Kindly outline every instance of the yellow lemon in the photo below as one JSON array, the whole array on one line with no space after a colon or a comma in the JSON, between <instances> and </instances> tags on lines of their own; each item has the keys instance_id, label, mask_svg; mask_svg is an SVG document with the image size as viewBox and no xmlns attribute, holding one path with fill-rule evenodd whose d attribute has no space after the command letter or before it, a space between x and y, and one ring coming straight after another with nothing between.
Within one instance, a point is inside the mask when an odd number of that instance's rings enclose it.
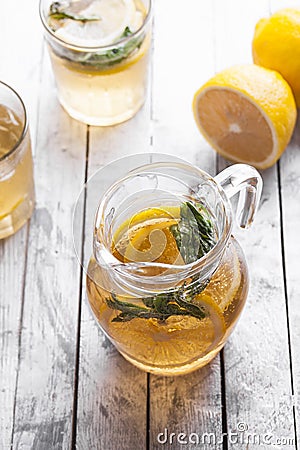
<instances>
[{"instance_id":1,"label":"yellow lemon","mask_svg":"<svg viewBox=\"0 0 300 450\"><path fill-rule=\"evenodd\" d=\"M256 26L252 45L253 59L255 63L270 69L277 70L285 79L290 85L293 91L298 108L300 105L300 9L295 9L289 8L278 11L269 18L260 20Z\"/></svg>"},{"instance_id":2,"label":"yellow lemon","mask_svg":"<svg viewBox=\"0 0 300 450\"><path fill-rule=\"evenodd\" d=\"M170 226L177 224L178 221L174 219L161 218L159 219L153 220L147 225L138 229L137 230L129 241L124 257L124 262L136 261L147 262L153 262L153 261L171 264L177 259L178 251L175 239L169 229Z\"/></svg>"},{"instance_id":3,"label":"yellow lemon","mask_svg":"<svg viewBox=\"0 0 300 450\"><path fill-rule=\"evenodd\" d=\"M168 264L185 264L180 254L174 237L169 228L173 225L177 224L180 217L180 207L170 206L165 206L160 208L149 208L139 212L126 221L119 227L114 236L113 251L114 255L120 260L124 262L152 262ZM159 274L163 269L153 267L149 267L147 273L153 276Z\"/></svg>"},{"instance_id":4,"label":"yellow lemon","mask_svg":"<svg viewBox=\"0 0 300 450\"><path fill-rule=\"evenodd\" d=\"M194 116L199 129L204 136L216 151L226 158L233 161L247 163L261 169L269 168L278 160L289 142L295 125L297 112L294 98L291 89L288 84L279 73L252 64L231 67L217 74L201 87L194 96L193 105Z\"/></svg>"}]
</instances>

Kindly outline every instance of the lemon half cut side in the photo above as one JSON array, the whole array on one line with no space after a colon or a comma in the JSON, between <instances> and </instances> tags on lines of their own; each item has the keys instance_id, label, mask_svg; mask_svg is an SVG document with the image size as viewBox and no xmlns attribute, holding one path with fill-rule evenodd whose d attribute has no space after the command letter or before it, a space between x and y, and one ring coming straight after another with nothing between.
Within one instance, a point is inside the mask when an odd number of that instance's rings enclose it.
<instances>
[{"instance_id":1,"label":"lemon half cut side","mask_svg":"<svg viewBox=\"0 0 300 450\"><path fill-rule=\"evenodd\" d=\"M213 148L224 157L230 160L249 164L260 169L265 169L271 166L279 159L289 142L295 125L297 112L294 98L290 87L279 73L253 65L243 65L229 68L219 73L212 78L196 92L193 102L193 110L196 123L200 131Z\"/></svg>"}]
</instances>

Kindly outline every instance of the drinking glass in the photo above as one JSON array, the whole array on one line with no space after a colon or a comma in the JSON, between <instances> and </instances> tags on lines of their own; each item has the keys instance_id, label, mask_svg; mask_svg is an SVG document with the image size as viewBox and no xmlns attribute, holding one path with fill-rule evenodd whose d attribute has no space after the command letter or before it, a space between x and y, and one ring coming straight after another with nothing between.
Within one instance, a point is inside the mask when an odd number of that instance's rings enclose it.
<instances>
[{"instance_id":1,"label":"drinking glass","mask_svg":"<svg viewBox=\"0 0 300 450\"><path fill-rule=\"evenodd\" d=\"M104 0L105 7L104 18L97 20L97 15L89 13L90 9L102 3L97 0L71 1L64 8L63 3L40 0L40 16L45 29L45 35L56 82L58 97L61 104L71 117L90 125L103 126L113 125L127 120L134 116L144 103L146 97L151 41L151 0L119 0L120 11L113 13L108 0ZM115 22L116 30L112 30L110 37L106 39L96 38L98 27L106 20L105 27L109 27L110 16ZM73 17L77 17L77 20L62 18L60 11ZM124 3L125 9L120 8Z\"/></svg>"},{"instance_id":2,"label":"drinking glass","mask_svg":"<svg viewBox=\"0 0 300 450\"><path fill-rule=\"evenodd\" d=\"M30 136L28 126L28 119L25 107L23 102L19 95L10 87L6 84L0 81L0 239L4 238L16 232L30 217L33 211L35 196L34 192L33 167Z\"/></svg>"}]
</instances>

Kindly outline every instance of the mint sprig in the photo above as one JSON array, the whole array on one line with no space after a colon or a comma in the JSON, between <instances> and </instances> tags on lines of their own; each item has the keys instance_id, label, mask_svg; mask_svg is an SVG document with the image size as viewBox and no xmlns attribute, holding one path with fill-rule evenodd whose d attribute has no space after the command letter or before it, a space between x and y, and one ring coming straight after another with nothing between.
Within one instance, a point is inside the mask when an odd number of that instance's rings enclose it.
<instances>
[{"instance_id":1,"label":"mint sprig","mask_svg":"<svg viewBox=\"0 0 300 450\"><path fill-rule=\"evenodd\" d=\"M61 3L56 1L51 4L49 8L49 15L48 13L49 18L51 18L55 20L63 20L68 19L81 22L82 23L90 22L95 21L99 21L102 19L98 16L84 16L72 13L68 11L67 10L65 6Z\"/></svg>"},{"instance_id":2,"label":"mint sprig","mask_svg":"<svg viewBox=\"0 0 300 450\"><path fill-rule=\"evenodd\" d=\"M180 210L180 219L179 223L170 227L170 230L175 238L178 249L185 263L188 264L195 261L203 256L210 251L210 249L216 244L213 225L209 217L209 213L205 207L199 203L195 206L190 202L186 202L181 205Z\"/></svg>"},{"instance_id":3,"label":"mint sprig","mask_svg":"<svg viewBox=\"0 0 300 450\"><path fill-rule=\"evenodd\" d=\"M119 45L103 53L91 52L81 56L77 57L77 62L84 66L102 69L119 63L127 59L133 52L139 50L144 40L144 34L130 40L123 45ZM118 39L118 42L125 38L132 35L133 33L128 26L127 26L121 35Z\"/></svg>"},{"instance_id":4,"label":"mint sprig","mask_svg":"<svg viewBox=\"0 0 300 450\"><path fill-rule=\"evenodd\" d=\"M141 299L145 307L119 300L115 294L111 294L111 298L107 298L106 302L109 307L122 312L112 319L112 322L127 322L135 318L150 319L156 319L160 321L164 321L171 316L177 315L190 316L200 319L206 318L206 313L204 308L191 302L194 296L190 297L185 291L184 286L179 287L176 291L172 291L159 294L152 297L146 297ZM206 287L207 283L205 283L198 286L197 293L199 293Z\"/></svg>"}]
</instances>

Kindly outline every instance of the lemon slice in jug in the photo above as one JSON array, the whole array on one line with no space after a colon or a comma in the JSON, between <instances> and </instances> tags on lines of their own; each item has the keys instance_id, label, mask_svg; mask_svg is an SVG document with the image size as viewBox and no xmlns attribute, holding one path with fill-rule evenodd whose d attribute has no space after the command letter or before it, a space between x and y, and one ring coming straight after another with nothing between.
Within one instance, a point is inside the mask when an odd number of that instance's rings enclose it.
<instances>
[{"instance_id":1,"label":"lemon slice in jug","mask_svg":"<svg viewBox=\"0 0 300 450\"><path fill-rule=\"evenodd\" d=\"M201 299L195 300L195 304L200 305L207 316L201 320L188 316L174 316L170 317L163 322L153 319L148 320L137 318L128 322L109 322L109 334L118 344L119 350L130 357L131 349L134 357L142 363L150 364L157 367L167 365L168 367L188 364L202 357L215 349L222 339L226 330L225 320L219 307L209 296L202 296Z\"/></svg>"},{"instance_id":2,"label":"lemon slice in jug","mask_svg":"<svg viewBox=\"0 0 300 450\"><path fill-rule=\"evenodd\" d=\"M233 245L230 252L225 257L222 263L213 275L204 291L198 295L197 299L208 301L209 296L213 302L217 304L221 312L224 312L229 306L233 300L241 284L241 270L238 255Z\"/></svg>"}]
</instances>

